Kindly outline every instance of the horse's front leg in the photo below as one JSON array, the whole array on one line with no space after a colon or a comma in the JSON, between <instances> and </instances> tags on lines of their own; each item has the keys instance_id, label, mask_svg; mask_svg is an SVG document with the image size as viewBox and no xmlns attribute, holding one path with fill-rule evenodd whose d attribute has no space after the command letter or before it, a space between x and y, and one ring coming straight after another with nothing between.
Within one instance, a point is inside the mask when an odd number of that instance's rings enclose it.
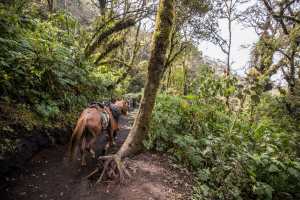
<instances>
[{"instance_id":1,"label":"horse's front leg","mask_svg":"<svg viewBox=\"0 0 300 200\"><path fill-rule=\"evenodd\" d=\"M101 135L101 128L97 126L95 127L90 129L90 133L92 134L92 139L88 142L87 147L93 158L96 158L96 149L97 151L96 147L97 149L96 145L97 137Z\"/></svg>"},{"instance_id":2,"label":"horse's front leg","mask_svg":"<svg viewBox=\"0 0 300 200\"><path fill-rule=\"evenodd\" d=\"M89 143L88 147L89 151L92 155L93 158L96 158L95 147L95 145L97 137L94 136Z\"/></svg>"}]
</instances>

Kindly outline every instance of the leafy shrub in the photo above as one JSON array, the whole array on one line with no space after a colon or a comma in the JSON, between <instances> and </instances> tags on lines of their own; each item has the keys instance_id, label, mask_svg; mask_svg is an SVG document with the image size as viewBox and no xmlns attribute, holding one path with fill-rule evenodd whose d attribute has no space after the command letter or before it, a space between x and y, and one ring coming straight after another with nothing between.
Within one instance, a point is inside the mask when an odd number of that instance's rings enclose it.
<instances>
[{"instance_id":1,"label":"leafy shrub","mask_svg":"<svg viewBox=\"0 0 300 200\"><path fill-rule=\"evenodd\" d=\"M37 105L36 111L45 119L55 119L55 118L59 113L60 111L58 107L55 103L54 104L53 102L48 104L44 103Z\"/></svg>"},{"instance_id":2,"label":"leafy shrub","mask_svg":"<svg viewBox=\"0 0 300 200\"><path fill-rule=\"evenodd\" d=\"M214 103L205 103L198 97L193 96L187 97L174 97L162 95L158 98L152 118L150 133L148 139L144 142L147 148L159 151L169 152L175 159L194 170L197 175L196 183L194 190L193 199L269 199L292 198L296 199L299 194L300 188L300 163L297 157L295 147L295 135L275 120L266 116L261 114L261 117L254 122L250 122L247 115L243 113L234 113L226 111L226 107L222 102L214 101ZM298 131L294 127L294 134ZM289 118L288 114L284 117Z\"/></svg>"},{"instance_id":3,"label":"leafy shrub","mask_svg":"<svg viewBox=\"0 0 300 200\"><path fill-rule=\"evenodd\" d=\"M30 133L38 127L53 126L63 126L73 124L78 116L78 114L89 102L97 100L105 96L105 85L101 79L101 75L94 73L92 65L89 60L84 58L84 47L87 33L70 13L65 12L47 13L37 4L32 1L17 0L6 4L0 3L0 109L2 114L0 118L0 126L2 142L0 147L3 151L12 150L16 140L25 134L10 127L16 126L26 130ZM11 133L14 133L13 138Z\"/></svg>"},{"instance_id":4,"label":"leafy shrub","mask_svg":"<svg viewBox=\"0 0 300 200\"><path fill-rule=\"evenodd\" d=\"M0 99L25 103L32 105L40 104L37 111L45 110L45 106L43 102L51 101L56 103L60 110L68 109L74 101L68 99L83 96L87 99L94 99L98 93L103 93L104 87L100 80L91 73L91 65L86 59L82 59L83 55L82 35L85 34L77 21L69 13L61 12L50 14L47 20L35 16L35 12L29 12L34 8L34 4L27 3L20 6L13 5L9 6L0 4L0 16L1 20L0 27L0 91Z\"/></svg>"}]
</instances>

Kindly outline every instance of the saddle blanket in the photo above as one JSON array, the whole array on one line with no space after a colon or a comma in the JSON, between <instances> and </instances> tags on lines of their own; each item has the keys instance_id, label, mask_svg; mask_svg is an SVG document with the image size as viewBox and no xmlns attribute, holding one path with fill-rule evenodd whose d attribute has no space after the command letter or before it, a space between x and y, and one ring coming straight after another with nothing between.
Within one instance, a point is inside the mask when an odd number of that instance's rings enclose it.
<instances>
[{"instance_id":1,"label":"saddle blanket","mask_svg":"<svg viewBox=\"0 0 300 200\"><path fill-rule=\"evenodd\" d=\"M109 114L105 111L101 112L100 114L102 122L102 129L107 129L109 124Z\"/></svg>"}]
</instances>

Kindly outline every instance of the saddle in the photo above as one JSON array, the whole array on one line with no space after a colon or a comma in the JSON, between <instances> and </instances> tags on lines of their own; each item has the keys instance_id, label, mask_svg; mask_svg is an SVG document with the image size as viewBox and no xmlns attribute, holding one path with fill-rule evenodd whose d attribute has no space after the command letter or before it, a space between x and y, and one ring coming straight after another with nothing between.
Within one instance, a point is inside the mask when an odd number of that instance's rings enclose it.
<instances>
[{"instance_id":1,"label":"saddle","mask_svg":"<svg viewBox=\"0 0 300 200\"><path fill-rule=\"evenodd\" d=\"M106 112L104 108L107 107L109 108L111 112L114 119L118 122L119 118L120 117L122 113L121 112L115 105L111 103L97 102L91 102L88 107L91 108L101 108L104 110L99 113L101 117L102 123L102 129L104 130L108 129L109 123L110 125L110 120L109 113Z\"/></svg>"},{"instance_id":2,"label":"saddle","mask_svg":"<svg viewBox=\"0 0 300 200\"><path fill-rule=\"evenodd\" d=\"M108 102L104 102L104 101L102 102L92 102L87 106L90 108L99 108L97 107L104 109L105 107L109 108L112 113L113 116L117 121L118 119L122 113L121 112L114 104Z\"/></svg>"},{"instance_id":3,"label":"saddle","mask_svg":"<svg viewBox=\"0 0 300 200\"><path fill-rule=\"evenodd\" d=\"M103 109L105 108L105 104L100 102L92 102L87 106L90 108L95 108L99 107Z\"/></svg>"},{"instance_id":4,"label":"saddle","mask_svg":"<svg viewBox=\"0 0 300 200\"><path fill-rule=\"evenodd\" d=\"M107 130L110 122L109 112L108 114L106 110L103 109L107 106L103 103L99 102L94 102L90 103L88 107L91 108L101 108L104 110L99 112L101 120L102 125L102 129L105 130Z\"/></svg>"},{"instance_id":5,"label":"saddle","mask_svg":"<svg viewBox=\"0 0 300 200\"><path fill-rule=\"evenodd\" d=\"M118 123L119 118L122 113L121 112L116 106L112 104L106 105L101 104L102 107L103 105L103 108L108 107L110 110L112 114L112 116ZM108 112L105 109L101 112L100 113L102 121L102 127L104 130L108 129L109 123L110 125L110 120L111 120Z\"/></svg>"}]
</instances>

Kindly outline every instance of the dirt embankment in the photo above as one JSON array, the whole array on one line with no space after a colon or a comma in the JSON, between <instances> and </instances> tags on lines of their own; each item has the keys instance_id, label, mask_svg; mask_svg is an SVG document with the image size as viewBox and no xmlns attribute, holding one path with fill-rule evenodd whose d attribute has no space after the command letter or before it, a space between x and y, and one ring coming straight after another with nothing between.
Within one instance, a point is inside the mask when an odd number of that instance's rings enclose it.
<instances>
[{"instance_id":1,"label":"dirt embankment","mask_svg":"<svg viewBox=\"0 0 300 200\"><path fill-rule=\"evenodd\" d=\"M71 128L63 128L65 129L57 128L52 128L50 129L36 129L27 136L24 134L25 136L21 138L16 138L16 146L14 151L8 152L0 153L0 189L6 186L5 177L9 176L23 170L26 163L36 154L40 151L53 145L63 145L67 143L71 132Z\"/></svg>"}]
</instances>

